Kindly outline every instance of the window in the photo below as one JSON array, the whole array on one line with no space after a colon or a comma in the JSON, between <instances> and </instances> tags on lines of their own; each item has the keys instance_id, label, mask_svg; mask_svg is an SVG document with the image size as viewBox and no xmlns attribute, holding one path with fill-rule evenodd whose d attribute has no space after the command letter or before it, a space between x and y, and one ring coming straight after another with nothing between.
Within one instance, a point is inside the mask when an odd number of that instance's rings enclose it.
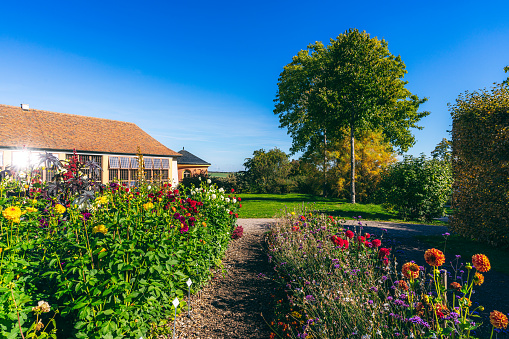
<instances>
[{"instance_id":1,"label":"window","mask_svg":"<svg viewBox=\"0 0 509 339\"><path fill-rule=\"evenodd\" d=\"M169 175L168 177L169 172L168 170L164 170L164 169L161 171L162 173L161 177L163 181L167 181L169 177Z\"/></svg>"},{"instance_id":2,"label":"window","mask_svg":"<svg viewBox=\"0 0 509 339\"><path fill-rule=\"evenodd\" d=\"M144 164L145 169L152 169L153 167L153 159L151 158L144 158Z\"/></svg>"},{"instance_id":3,"label":"window","mask_svg":"<svg viewBox=\"0 0 509 339\"><path fill-rule=\"evenodd\" d=\"M189 170L185 170L183 174L183 178L190 178L191 176L191 171Z\"/></svg>"},{"instance_id":4,"label":"window","mask_svg":"<svg viewBox=\"0 0 509 339\"><path fill-rule=\"evenodd\" d=\"M161 159L155 158L157 159L153 159L153 163L154 169L160 169L161 167Z\"/></svg>"},{"instance_id":5,"label":"window","mask_svg":"<svg viewBox=\"0 0 509 339\"><path fill-rule=\"evenodd\" d=\"M129 179L129 170L127 169L120 169L120 180L123 181L128 181Z\"/></svg>"},{"instance_id":6,"label":"window","mask_svg":"<svg viewBox=\"0 0 509 339\"><path fill-rule=\"evenodd\" d=\"M112 169L117 169L121 166L119 166L119 161L118 157L109 157L109 168Z\"/></svg>"},{"instance_id":7,"label":"window","mask_svg":"<svg viewBox=\"0 0 509 339\"><path fill-rule=\"evenodd\" d=\"M132 170L133 169L138 169L138 158L130 158L130 162Z\"/></svg>"},{"instance_id":8,"label":"window","mask_svg":"<svg viewBox=\"0 0 509 339\"><path fill-rule=\"evenodd\" d=\"M162 162L162 168L165 169L169 169L169 159L164 159L163 157Z\"/></svg>"},{"instance_id":9,"label":"window","mask_svg":"<svg viewBox=\"0 0 509 339\"><path fill-rule=\"evenodd\" d=\"M129 158L127 157L120 157L120 168L125 169L129 169Z\"/></svg>"},{"instance_id":10,"label":"window","mask_svg":"<svg viewBox=\"0 0 509 339\"><path fill-rule=\"evenodd\" d=\"M0 167L3 166L3 151L0 151Z\"/></svg>"}]
</instances>

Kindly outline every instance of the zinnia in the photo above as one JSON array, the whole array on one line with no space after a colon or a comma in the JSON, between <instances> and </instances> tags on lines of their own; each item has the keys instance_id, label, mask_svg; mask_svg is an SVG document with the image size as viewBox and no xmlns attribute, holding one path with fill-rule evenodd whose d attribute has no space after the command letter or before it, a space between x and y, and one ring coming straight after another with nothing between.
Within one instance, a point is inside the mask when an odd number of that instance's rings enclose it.
<instances>
[{"instance_id":1,"label":"zinnia","mask_svg":"<svg viewBox=\"0 0 509 339\"><path fill-rule=\"evenodd\" d=\"M94 234L97 233L101 233L106 234L108 230L105 226L101 224L102 225L98 225L94 227L93 227L92 231Z\"/></svg>"},{"instance_id":2,"label":"zinnia","mask_svg":"<svg viewBox=\"0 0 509 339\"><path fill-rule=\"evenodd\" d=\"M380 248L379 251L379 258L382 258L387 256L390 255L390 249L386 248Z\"/></svg>"},{"instance_id":3,"label":"zinnia","mask_svg":"<svg viewBox=\"0 0 509 339\"><path fill-rule=\"evenodd\" d=\"M351 230L347 230L345 233L346 237L349 237L347 238L352 239L354 236L354 234Z\"/></svg>"},{"instance_id":4,"label":"zinnia","mask_svg":"<svg viewBox=\"0 0 509 339\"><path fill-rule=\"evenodd\" d=\"M371 243L373 244L373 247L377 248L381 246L381 240L377 239L373 239Z\"/></svg>"},{"instance_id":5,"label":"zinnia","mask_svg":"<svg viewBox=\"0 0 509 339\"><path fill-rule=\"evenodd\" d=\"M445 257L442 251L441 251L437 249L433 248L427 250L424 255L425 261L431 266L437 267L440 266L445 263Z\"/></svg>"},{"instance_id":6,"label":"zinnia","mask_svg":"<svg viewBox=\"0 0 509 339\"><path fill-rule=\"evenodd\" d=\"M54 208L55 208L55 212L59 214L64 214L66 210L66 209L63 205L59 204L56 204Z\"/></svg>"},{"instance_id":7,"label":"zinnia","mask_svg":"<svg viewBox=\"0 0 509 339\"><path fill-rule=\"evenodd\" d=\"M20 208L16 206L13 206L6 208L2 213L5 218L12 221L17 222L19 222L19 218L20 218L22 213Z\"/></svg>"},{"instance_id":8,"label":"zinnia","mask_svg":"<svg viewBox=\"0 0 509 339\"><path fill-rule=\"evenodd\" d=\"M402 275L408 279L414 279L418 278L420 270L419 266L417 264L409 262L408 262L404 264L402 268Z\"/></svg>"},{"instance_id":9,"label":"zinnia","mask_svg":"<svg viewBox=\"0 0 509 339\"><path fill-rule=\"evenodd\" d=\"M148 211L154 208L154 204L152 202L148 202L145 204L143 204L143 208L147 211Z\"/></svg>"},{"instance_id":10,"label":"zinnia","mask_svg":"<svg viewBox=\"0 0 509 339\"><path fill-rule=\"evenodd\" d=\"M482 254L474 254L472 258L472 263L473 265L478 271L483 272L488 272L491 268L490 262L486 255Z\"/></svg>"},{"instance_id":11,"label":"zinnia","mask_svg":"<svg viewBox=\"0 0 509 339\"><path fill-rule=\"evenodd\" d=\"M508 319L506 315L501 312L494 310L494 311L490 313L490 322L494 327L500 329L504 328L503 329L507 328L508 323Z\"/></svg>"},{"instance_id":12,"label":"zinnia","mask_svg":"<svg viewBox=\"0 0 509 339\"><path fill-rule=\"evenodd\" d=\"M481 273L477 272L476 272L473 279L474 284L479 286L483 284L484 282L484 277Z\"/></svg>"},{"instance_id":13,"label":"zinnia","mask_svg":"<svg viewBox=\"0 0 509 339\"><path fill-rule=\"evenodd\" d=\"M457 282L452 282L450 285L451 288L454 289L459 292L461 290L462 286Z\"/></svg>"}]
</instances>

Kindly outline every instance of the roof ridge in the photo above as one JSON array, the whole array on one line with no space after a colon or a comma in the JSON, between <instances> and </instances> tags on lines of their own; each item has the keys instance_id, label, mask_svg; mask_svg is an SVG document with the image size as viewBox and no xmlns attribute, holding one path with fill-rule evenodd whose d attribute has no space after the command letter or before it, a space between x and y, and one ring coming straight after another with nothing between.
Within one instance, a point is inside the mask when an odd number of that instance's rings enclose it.
<instances>
[{"instance_id":1,"label":"roof ridge","mask_svg":"<svg viewBox=\"0 0 509 339\"><path fill-rule=\"evenodd\" d=\"M40 112L56 114L62 115L75 116L82 118L86 118L104 120L110 121L119 122L127 124L131 124L137 126L135 123L119 120L89 116L69 113L64 113L51 111L43 110L32 108L31 108L27 111L23 110L25 112L35 111ZM22 110L19 106L14 106L10 105L0 104L0 106L2 106L10 108L18 109Z\"/></svg>"}]
</instances>

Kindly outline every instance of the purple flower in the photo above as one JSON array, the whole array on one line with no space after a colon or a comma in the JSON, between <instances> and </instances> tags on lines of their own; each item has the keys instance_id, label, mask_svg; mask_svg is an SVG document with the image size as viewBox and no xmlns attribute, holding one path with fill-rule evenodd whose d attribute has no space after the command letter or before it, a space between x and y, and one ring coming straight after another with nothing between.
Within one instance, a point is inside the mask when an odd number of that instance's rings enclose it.
<instances>
[{"instance_id":1,"label":"purple flower","mask_svg":"<svg viewBox=\"0 0 509 339\"><path fill-rule=\"evenodd\" d=\"M305 298L306 300L311 301L315 301L315 298L311 295L306 295Z\"/></svg>"}]
</instances>

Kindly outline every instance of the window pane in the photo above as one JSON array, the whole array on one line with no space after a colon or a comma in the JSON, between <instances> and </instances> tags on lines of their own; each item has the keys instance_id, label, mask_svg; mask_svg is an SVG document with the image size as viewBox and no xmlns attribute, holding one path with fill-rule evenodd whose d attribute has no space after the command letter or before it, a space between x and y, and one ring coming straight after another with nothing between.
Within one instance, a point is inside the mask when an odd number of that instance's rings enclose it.
<instances>
[{"instance_id":1,"label":"window pane","mask_svg":"<svg viewBox=\"0 0 509 339\"><path fill-rule=\"evenodd\" d=\"M124 169L128 169L129 167L129 158L127 157L120 157L120 168Z\"/></svg>"},{"instance_id":2,"label":"window pane","mask_svg":"<svg viewBox=\"0 0 509 339\"><path fill-rule=\"evenodd\" d=\"M93 161L98 164L98 165L102 167L102 156L92 155L91 157L91 161Z\"/></svg>"},{"instance_id":3,"label":"window pane","mask_svg":"<svg viewBox=\"0 0 509 339\"><path fill-rule=\"evenodd\" d=\"M184 173L184 178L189 178L191 176L191 172L189 170L185 170Z\"/></svg>"},{"instance_id":4,"label":"window pane","mask_svg":"<svg viewBox=\"0 0 509 339\"><path fill-rule=\"evenodd\" d=\"M130 164L132 169L138 169L138 158L132 157L130 159Z\"/></svg>"},{"instance_id":5,"label":"window pane","mask_svg":"<svg viewBox=\"0 0 509 339\"><path fill-rule=\"evenodd\" d=\"M125 181L129 180L129 170L127 169L120 169L120 179L121 181Z\"/></svg>"},{"instance_id":6,"label":"window pane","mask_svg":"<svg viewBox=\"0 0 509 339\"><path fill-rule=\"evenodd\" d=\"M154 170L155 169L160 169L161 167L161 159L157 158L153 159Z\"/></svg>"},{"instance_id":7,"label":"window pane","mask_svg":"<svg viewBox=\"0 0 509 339\"><path fill-rule=\"evenodd\" d=\"M168 176L169 172L168 170L162 170L162 180L168 180Z\"/></svg>"},{"instance_id":8,"label":"window pane","mask_svg":"<svg viewBox=\"0 0 509 339\"><path fill-rule=\"evenodd\" d=\"M151 158L144 158L145 168L148 169L152 169L153 167L153 159Z\"/></svg>"},{"instance_id":9,"label":"window pane","mask_svg":"<svg viewBox=\"0 0 509 339\"><path fill-rule=\"evenodd\" d=\"M118 179L118 170L114 169L110 169L109 172L109 181L114 181L112 180Z\"/></svg>"},{"instance_id":10,"label":"window pane","mask_svg":"<svg viewBox=\"0 0 509 339\"><path fill-rule=\"evenodd\" d=\"M162 168L165 169L169 169L169 159L162 159Z\"/></svg>"},{"instance_id":11,"label":"window pane","mask_svg":"<svg viewBox=\"0 0 509 339\"><path fill-rule=\"evenodd\" d=\"M114 169L118 169L119 167L119 161L118 157L109 157L109 168Z\"/></svg>"},{"instance_id":12,"label":"window pane","mask_svg":"<svg viewBox=\"0 0 509 339\"><path fill-rule=\"evenodd\" d=\"M152 171L150 170L146 170L144 171L145 173L145 179L148 180L152 180Z\"/></svg>"}]
</instances>

